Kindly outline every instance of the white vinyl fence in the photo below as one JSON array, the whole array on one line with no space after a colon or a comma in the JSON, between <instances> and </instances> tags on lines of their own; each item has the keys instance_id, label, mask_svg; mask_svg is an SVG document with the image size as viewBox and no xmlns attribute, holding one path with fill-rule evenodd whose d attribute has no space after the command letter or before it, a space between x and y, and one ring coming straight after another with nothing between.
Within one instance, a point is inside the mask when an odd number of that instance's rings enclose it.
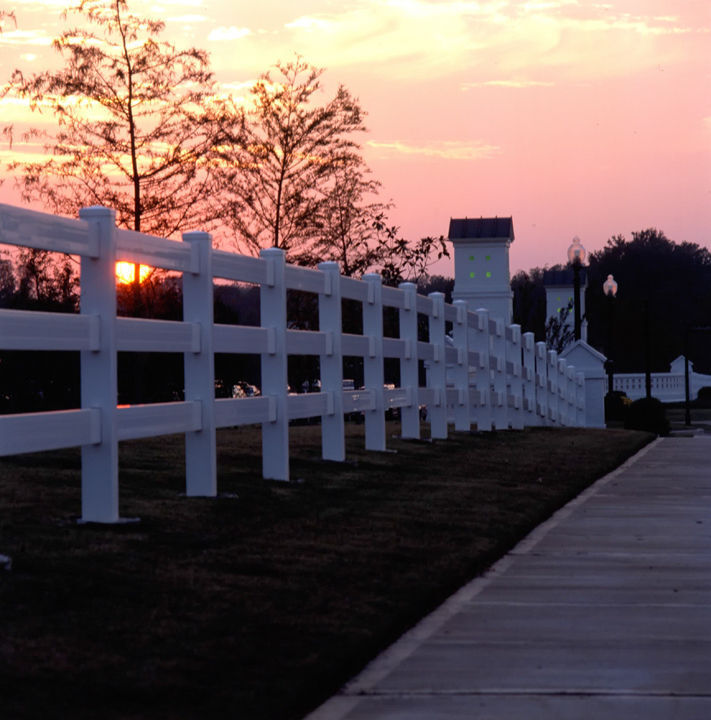
<instances>
[{"instance_id":1,"label":"white vinyl fence","mask_svg":"<svg viewBox=\"0 0 711 720\"><path fill-rule=\"evenodd\" d=\"M266 249L256 258L211 249L211 235L199 232L185 233L181 243L116 228L114 211L101 207L85 208L77 221L0 204L0 242L80 256L80 315L0 309L0 350L72 350L81 352L81 409L0 416L0 456L70 447L82 447L82 520L113 523L119 520L118 443L123 440L185 432L186 490L188 496L213 496L217 493L216 428L262 423L263 474L266 479L289 480L289 420L300 418L321 418L323 458L338 461L345 460L344 415L359 411L364 414L366 449L386 450L385 410L400 408L402 437L420 437L420 408L426 405L432 438L447 438L449 422L458 430L521 428L528 424L584 425L584 388L582 375L515 325L507 326L484 311L470 312L462 301L447 305L441 292L421 297L410 282L395 288L383 286L379 275L371 274L359 280L341 276L336 263L322 263L317 270L287 265L281 250ZM117 259L183 273L183 322L117 317L115 265ZM184 353L185 401L117 407L117 355L118 351ZM262 396L215 400L214 353L252 353L261 356ZM243 281L260 286L261 327L222 325L213 323L213 280ZM320 357L321 391L295 396L287 391L287 355L315 355ZM318 295L319 331L287 330L286 289L306 291ZM342 332L341 299L362 302L363 335ZM363 357L364 389L343 390L343 356ZM383 337L383 306L395 307L399 314L400 338ZM399 359L401 386L391 390L384 385L384 358ZM418 314L428 318L429 342L418 341ZM427 387L419 387L418 361L427 364ZM451 337L445 336L446 322L452 325Z\"/></svg>"}]
</instances>

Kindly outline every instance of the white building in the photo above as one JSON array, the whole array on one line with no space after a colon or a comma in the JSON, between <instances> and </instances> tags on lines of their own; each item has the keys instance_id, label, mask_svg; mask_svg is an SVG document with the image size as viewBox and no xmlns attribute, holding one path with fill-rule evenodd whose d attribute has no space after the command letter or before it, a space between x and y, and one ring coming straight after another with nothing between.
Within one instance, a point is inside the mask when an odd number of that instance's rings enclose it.
<instances>
[{"instance_id":1,"label":"white building","mask_svg":"<svg viewBox=\"0 0 711 720\"><path fill-rule=\"evenodd\" d=\"M509 248L514 239L512 217L496 218L450 219L449 237L454 247L455 284L453 294L453 300L465 300L472 311L482 307L488 309L492 318L502 318L507 326L512 322L512 302L513 294L510 287L509 258Z\"/></svg>"}]
</instances>

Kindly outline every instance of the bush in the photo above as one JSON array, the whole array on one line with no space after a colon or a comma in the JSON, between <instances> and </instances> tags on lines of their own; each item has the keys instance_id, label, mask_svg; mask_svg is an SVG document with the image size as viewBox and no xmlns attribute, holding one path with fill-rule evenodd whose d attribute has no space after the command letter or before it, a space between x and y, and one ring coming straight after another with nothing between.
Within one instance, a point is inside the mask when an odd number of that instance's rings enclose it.
<instances>
[{"instance_id":1,"label":"bush","mask_svg":"<svg viewBox=\"0 0 711 720\"><path fill-rule=\"evenodd\" d=\"M655 398L642 398L631 403L627 409L625 417L625 428L652 432L661 435L668 435L670 426L663 403L659 400Z\"/></svg>"},{"instance_id":2,"label":"bush","mask_svg":"<svg viewBox=\"0 0 711 720\"><path fill-rule=\"evenodd\" d=\"M607 421L624 421L630 401L623 391L614 391L605 395L605 417Z\"/></svg>"}]
</instances>

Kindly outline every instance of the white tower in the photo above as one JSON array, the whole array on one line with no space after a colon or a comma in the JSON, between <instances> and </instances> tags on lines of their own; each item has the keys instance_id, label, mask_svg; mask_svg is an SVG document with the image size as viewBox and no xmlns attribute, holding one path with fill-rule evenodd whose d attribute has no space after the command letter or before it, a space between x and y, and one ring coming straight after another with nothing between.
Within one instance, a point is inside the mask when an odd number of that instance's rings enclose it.
<instances>
[{"instance_id":1,"label":"white tower","mask_svg":"<svg viewBox=\"0 0 711 720\"><path fill-rule=\"evenodd\" d=\"M471 311L480 308L488 308L491 318L502 318L507 326L512 320L512 292L510 286L509 259L509 248L514 239L512 217L506 218L450 219L449 238L454 247L455 283L453 294L453 300L466 300Z\"/></svg>"}]
</instances>

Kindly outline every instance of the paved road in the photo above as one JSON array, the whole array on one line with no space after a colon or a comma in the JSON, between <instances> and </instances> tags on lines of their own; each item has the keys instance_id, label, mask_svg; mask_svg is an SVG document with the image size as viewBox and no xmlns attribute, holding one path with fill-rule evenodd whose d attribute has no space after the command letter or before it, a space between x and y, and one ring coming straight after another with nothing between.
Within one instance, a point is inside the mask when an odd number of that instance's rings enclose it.
<instances>
[{"instance_id":1,"label":"paved road","mask_svg":"<svg viewBox=\"0 0 711 720\"><path fill-rule=\"evenodd\" d=\"M613 473L606 476L535 531L485 575L466 586L379 657L308 720L711 720L711 436L659 439Z\"/></svg>"}]
</instances>

